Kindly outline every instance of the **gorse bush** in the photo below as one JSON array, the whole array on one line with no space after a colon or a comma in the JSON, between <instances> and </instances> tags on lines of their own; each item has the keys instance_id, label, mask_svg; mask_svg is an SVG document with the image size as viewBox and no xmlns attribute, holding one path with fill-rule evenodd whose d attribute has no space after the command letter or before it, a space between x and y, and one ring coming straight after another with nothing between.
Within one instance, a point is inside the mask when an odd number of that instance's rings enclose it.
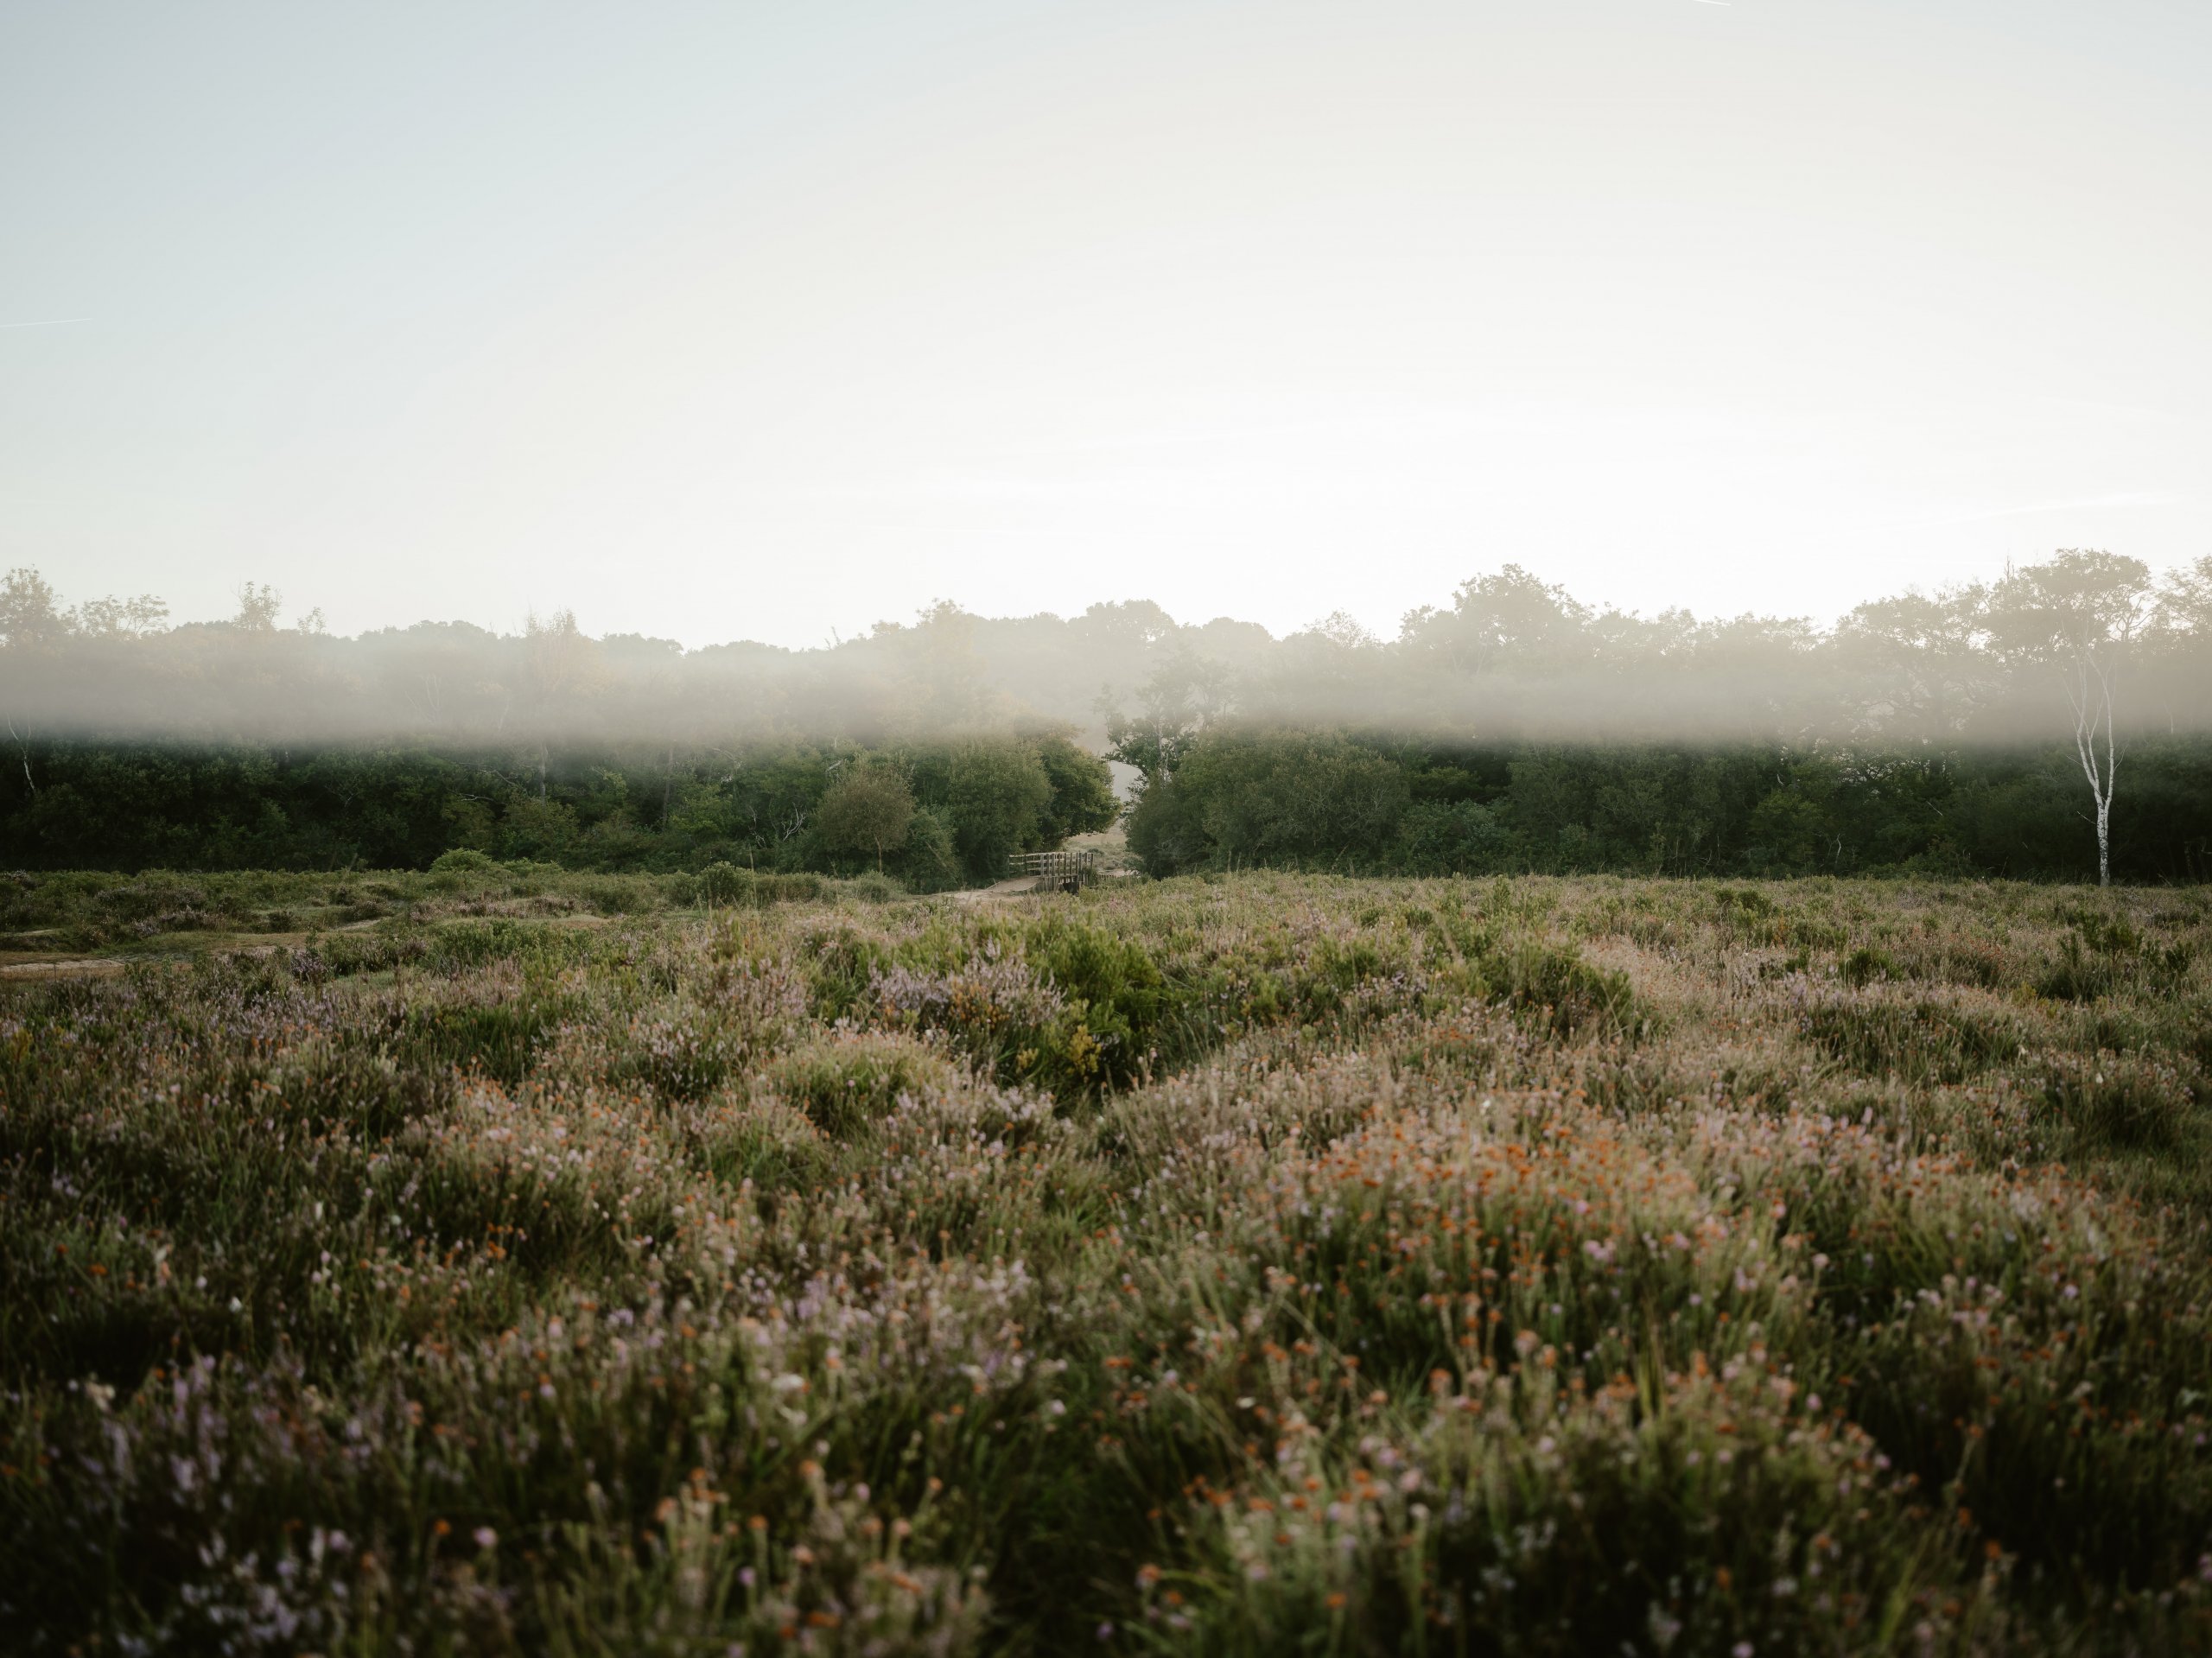
<instances>
[{"instance_id":1,"label":"gorse bush","mask_svg":"<svg viewBox=\"0 0 2212 1658\"><path fill-rule=\"evenodd\" d=\"M859 1653L2171 1653L2212 1645L2212 997L2206 909L2189 894L1905 884L1367 880L1260 873L969 904L833 882L810 899L735 865L683 877L473 868L401 875L34 880L7 896L27 931L285 906L321 923L298 937L194 933L99 976L10 977L0 1007L0 1646L12 1651Z\"/></svg>"}]
</instances>

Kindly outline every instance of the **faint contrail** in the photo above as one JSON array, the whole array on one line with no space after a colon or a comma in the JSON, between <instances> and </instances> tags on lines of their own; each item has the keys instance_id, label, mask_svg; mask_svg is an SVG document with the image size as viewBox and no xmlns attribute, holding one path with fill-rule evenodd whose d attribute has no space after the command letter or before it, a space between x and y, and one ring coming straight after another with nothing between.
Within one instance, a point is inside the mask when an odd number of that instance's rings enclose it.
<instances>
[{"instance_id":1,"label":"faint contrail","mask_svg":"<svg viewBox=\"0 0 2212 1658\"><path fill-rule=\"evenodd\" d=\"M79 317L75 318L54 319L5 324L0 324L0 331L56 326L92 321L91 317Z\"/></svg>"}]
</instances>

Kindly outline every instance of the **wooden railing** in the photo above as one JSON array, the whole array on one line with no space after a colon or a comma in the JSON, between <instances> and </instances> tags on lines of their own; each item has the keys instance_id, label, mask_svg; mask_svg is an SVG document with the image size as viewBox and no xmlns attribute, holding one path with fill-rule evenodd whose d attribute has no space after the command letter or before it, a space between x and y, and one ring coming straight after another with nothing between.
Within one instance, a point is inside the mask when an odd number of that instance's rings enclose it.
<instances>
[{"instance_id":1,"label":"wooden railing","mask_svg":"<svg viewBox=\"0 0 2212 1658\"><path fill-rule=\"evenodd\" d=\"M1088 848L1012 854L1009 862L1013 877L1033 876L1042 889L1059 889L1072 881L1081 886L1096 881L1102 865L1101 854L1096 848Z\"/></svg>"}]
</instances>

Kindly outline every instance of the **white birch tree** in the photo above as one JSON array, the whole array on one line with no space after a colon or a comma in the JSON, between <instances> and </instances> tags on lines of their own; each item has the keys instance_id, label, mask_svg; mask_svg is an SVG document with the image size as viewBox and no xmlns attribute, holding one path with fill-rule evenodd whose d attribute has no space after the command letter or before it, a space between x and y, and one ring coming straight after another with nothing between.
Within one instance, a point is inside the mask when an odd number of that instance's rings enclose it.
<instances>
[{"instance_id":1,"label":"white birch tree","mask_svg":"<svg viewBox=\"0 0 2212 1658\"><path fill-rule=\"evenodd\" d=\"M2044 563L2009 570L1990 591L1986 622L1994 647L2021 666L2041 664L2056 672L2071 714L2075 756L2090 791L2101 886L2110 885L2111 813L2120 754L2117 705L2120 685L2128 653L2152 613L2152 588L2149 568L2140 560L2094 550L2065 549Z\"/></svg>"}]
</instances>

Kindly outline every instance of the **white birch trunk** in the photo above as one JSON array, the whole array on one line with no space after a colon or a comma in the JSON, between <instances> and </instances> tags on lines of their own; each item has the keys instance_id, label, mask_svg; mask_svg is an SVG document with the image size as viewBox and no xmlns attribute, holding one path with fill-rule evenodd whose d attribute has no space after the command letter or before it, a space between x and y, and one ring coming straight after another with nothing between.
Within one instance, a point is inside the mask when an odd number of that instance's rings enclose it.
<instances>
[{"instance_id":1,"label":"white birch trunk","mask_svg":"<svg viewBox=\"0 0 2212 1658\"><path fill-rule=\"evenodd\" d=\"M21 752L21 763L27 786L32 795L35 796L38 791L29 758L29 740L30 727L27 722L25 732L17 734L13 720L9 720L8 726L10 736L16 740Z\"/></svg>"},{"instance_id":2,"label":"white birch trunk","mask_svg":"<svg viewBox=\"0 0 2212 1658\"><path fill-rule=\"evenodd\" d=\"M2111 671L2086 652L2065 683L2076 722L2075 737L2077 756L2092 793L2099 857L2100 886L2110 886L2110 810L2116 778L2117 754L2113 721L2113 691ZM2101 726L2102 755L2097 751Z\"/></svg>"}]
</instances>

